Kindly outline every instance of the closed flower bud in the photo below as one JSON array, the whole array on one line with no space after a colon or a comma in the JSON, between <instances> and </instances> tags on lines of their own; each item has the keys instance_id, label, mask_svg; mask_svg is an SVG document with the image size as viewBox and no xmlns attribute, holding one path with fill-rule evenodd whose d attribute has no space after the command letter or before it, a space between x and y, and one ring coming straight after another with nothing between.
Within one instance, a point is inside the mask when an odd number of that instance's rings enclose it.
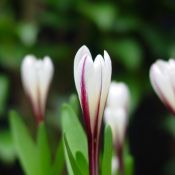
<instances>
[{"instance_id":1,"label":"closed flower bud","mask_svg":"<svg viewBox=\"0 0 175 175\"><path fill-rule=\"evenodd\" d=\"M123 144L124 136L125 136L125 132L128 120L128 109L130 98L130 96L128 88L124 83L118 82L112 82L110 86L109 91L106 108L105 109L104 118L105 116L105 122L109 124L111 126L113 137L114 144Z\"/></svg>"},{"instance_id":2,"label":"closed flower bud","mask_svg":"<svg viewBox=\"0 0 175 175\"><path fill-rule=\"evenodd\" d=\"M112 82L109 89L109 93L107 101L107 103L104 114L105 120L105 122L111 126L113 138L113 144L115 148L116 152L116 158L118 161L118 171L119 171L121 175L124 175L125 173L124 168L123 151L123 147L125 135L126 130L128 121L128 109L130 96L128 88L124 83Z\"/></svg>"},{"instance_id":3,"label":"closed flower bud","mask_svg":"<svg viewBox=\"0 0 175 175\"><path fill-rule=\"evenodd\" d=\"M35 114L38 122L42 121L44 116L45 110L46 101L49 87L50 84L52 79L54 70L53 65L53 64L50 58L46 56L43 60L38 60L32 55L27 55L23 60L21 67L21 71L22 81L25 91L29 98L30 98L33 108Z\"/></svg>"},{"instance_id":4,"label":"closed flower bud","mask_svg":"<svg viewBox=\"0 0 175 175\"><path fill-rule=\"evenodd\" d=\"M82 109L85 123L89 146L89 150L90 168L91 175L96 175L98 170L97 166L98 148L100 131L103 113L106 102L108 92L111 79L111 61L108 53L104 50L104 56L97 55L93 62L91 54L89 50L86 46L82 46L78 51L75 57L74 64L74 75L75 83Z\"/></svg>"}]
</instances>

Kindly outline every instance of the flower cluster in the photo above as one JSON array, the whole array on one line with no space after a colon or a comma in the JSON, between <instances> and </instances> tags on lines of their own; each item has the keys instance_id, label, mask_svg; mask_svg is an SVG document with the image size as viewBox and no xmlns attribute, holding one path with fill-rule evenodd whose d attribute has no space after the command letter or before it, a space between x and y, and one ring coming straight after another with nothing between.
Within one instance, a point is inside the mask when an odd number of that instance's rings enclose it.
<instances>
[{"instance_id":1,"label":"flower cluster","mask_svg":"<svg viewBox=\"0 0 175 175\"><path fill-rule=\"evenodd\" d=\"M82 110L87 138L88 144L89 172L90 175L99 175L99 146L103 113L105 122L110 125L111 129L112 129L113 143L117 156L114 158L113 165L114 170L117 166L120 175L125 175L124 169L123 150L125 137L128 120L128 116L130 97L130 93L126 84L122 82L111 82L112 66L110 57L106 51L104 51L104 55L97 55L93 61L90 51L86 46L82 46L75 55L74 64L74 80ZM50 58L46 56L43 60L37 59L32 55L26 55L21 66L21 71L22 81L25 91L31 102L38 124L44 119L46 102L47 97L50 84L53 76L54 70L53 64ZM150 67L150 77L151 83L155 91L161 100L174 115L175 113L175 79L174 81L175 73L175 61L173 58L168 61L158 60Z\"/></svg>"}]
</instances>

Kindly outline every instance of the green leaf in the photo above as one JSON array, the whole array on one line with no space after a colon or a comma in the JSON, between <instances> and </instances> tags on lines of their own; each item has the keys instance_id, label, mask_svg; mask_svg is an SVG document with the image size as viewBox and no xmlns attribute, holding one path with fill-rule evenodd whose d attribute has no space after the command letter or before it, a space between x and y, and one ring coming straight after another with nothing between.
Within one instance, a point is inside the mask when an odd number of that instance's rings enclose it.
<instances>
[{"instance_id":1,"label":"green leaf","mask_svg":"<svg viewBox=\"0 0 175 175\"><path fill-rule=\"evenodd\" d=\"M132 156L128 154L129 155L125 156L124 160L125 168L125 174L128 175L133 175L134 173L133 169L134 171L134 164L133 157Z\"/></svg>"},{"instance_id":2,"label":"green leaf","mask_svg":"<svg viewBox=\"0 0 175 175\"><path fill-rule=\"evenodd\" d=\"M23 169L26 174L27 175L40 175L39 172L39 164L38 153L34 143L30 134L25 125L21 119L15 111L11 111L10 114L10 124L12 135L14 141L14 145L21 164Z\"/></svg>"},{"instance_id":3,"label":"green leaf","mask_svg":"<svg viewBox=\"0 0 175 175\"><path fill-rule=\"evenodd\" d=\"M111 129L109 125L108 124L105 128L104 143L104 148L102 160L102 175L111 175L112 171L111 173L112 165L112 149L113 151L112 146L112 134Z\"/></svg>"},{"instance_id":4,"label":"green leaf","mask_svg":"<svg viewBox=\"0 0 175 175\"><path fill-rule=\"evenodd\" d=\"M73 110L68 104L64 104L62 108L61 118L62 122L63 133L65 133L70 147L75 158L76 154L76 152L80 151L84 156L86 159L87 160L88 160L87 147L87 140L86 135L84 131L78 118ZM81 142L80 140L81 138Z\"/></svg>"},{"instance_id":5,"label":"green leaf","mask_svg":"<svg viewBox=\"0 0 175 175\"><path fill-rule=\"evenodd\" d=\"M62 171L64 166L64 152L63 145L63 141L61 140L58 145L56 153L55 159L52 166L51 171L51 175L57 175L61 174Z\"/></svg>"},{"instance_id":6,"label":"green leaf","mask_svg":"<svg viewBox=\"0 0 175 175\"><path fill-rule=\"evenodd\" d=\"M79 101L77 97L77 95L73 94L72 94L70 98L69 103L72 108L73 110L74 108L74 112L77 114L75 115L79 115Z\"/></svg>"},{"instance_id":7,"label":"green leaf","mask_svg":"<svg viewBox=\"0 0 175 175\"><path fill-rule=\"evenodd\" d=\"M50 173L51 169L51 154L49 146L48 141L45 125L43 122L41 123L40 123L38 128L37 143L38 152L39 164L40 175L48 175Z\"/></svg>"},{"instance_id":8,"label":"green leaf","mask_svg":"<svg viewBox=\"0 0 175 175\"><path fill-rule=\"evenodd\" d=\"M78 151L82 153L86 160L88 160L87 147L87 139L83 129L78 119L78 118L75 113L69 105L65 104L62 108L61 116L62 130L65 134L67 138L68 143L74 158L75 160L76 154ZM67 155L65 155L66 159L66 162L69 173L69 175L73 174L72 173L70 162Z\"/></svg>"},{"instance_id":9,"label":"green leaf","mask_svg":"<svg viewBox=\"0 0 175 175\"><path fill-rule=\"evenodd\" d=\"M7 163L11 163L15 160L16 156L16 152L14 146L11 133L9 130L3 130L5 131L0 131L0 159L5 162Z\"/></svg>"},{"instance_id":10,"label":"green leaf","mask_svg":"<svg viewBox=\"0 0 175 175\"><path fill-rule=\"evenodd\" d=\"M6 108L6 104L8 96L9 88L9 82L7 77L5 76L0 76L0 90L1 88L0 93L0 114L1 116L4 112Z\"/></svg>"},{"instance_id":11,"label":"green leaf","mask_svg":"<svg viewBox=\"0 0 175 175\"><path fill-rule=\"evenodd\" d=\"M85 158L81 152L77 152L76 155L76 161L78 165L78 167L79 167L82 174L85 175L89 175L89 169L87 160Z\"/></svg>"},{"instance_id":12,"label":"green leaf","mask_svg":"<svg viewBox=\"0 0 175 175\"><path fill-rule=\"evenodd\" d=\"M82 175L80 169L78 167L73 155L68 144L67 137L66 139L66 135L64 135L64 141L67 153L70 161L71 165L74 175Z\"/></svg>"}]
</instances>

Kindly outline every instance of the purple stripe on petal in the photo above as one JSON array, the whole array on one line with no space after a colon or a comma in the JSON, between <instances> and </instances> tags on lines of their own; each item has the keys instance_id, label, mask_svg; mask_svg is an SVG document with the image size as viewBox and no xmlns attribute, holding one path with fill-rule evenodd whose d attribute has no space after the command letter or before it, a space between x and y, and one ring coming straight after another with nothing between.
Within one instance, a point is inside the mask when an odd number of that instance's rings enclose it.
<instances>
[{"instance_id":1,"label":"purple stripe on petal","mask_svg":"<svg viewBox=\"0 0 175 175\"><path fill-rule=\"evenodd\" d=\"M94 146L94 154L95 154L94 156L96 169L96 173L98 173L98 166L99 150L99 141L100 137L99 128L99 122L101 122L101 119L99 119L100 107L101 103L102 87L102 69L101 71L101 81L100 90L100 94L99 96L97 109L95 117L95 128L94 126L93 130L94 128L93 133L94 144L93 142ZM101 126L101 123L100 124Z\"/></svg>"},{"instance_id":2,"label":"purple stripe on petal","mask_svg":"<svg viewBox=\"0 0 175 175\"><path fill-rule=\"evenodd\" d=\"M91 138L92 133L91 130L90 119L89 108L86 89L85 76L85 66L87 58L87 55L84 60L82 69L81 84L81 97L82 107L84 119L85 120L86 130L89 138L90 136Z\"/></svg>"},{"instance_id":3,"label":"purple stripe on petal","mask_svg":"<svg viewBox=\"0 0 175 175\"><path fill-rule=\"evenodd\" d=\"M87 55L84 60L82 69L81 84L81 99L83 114L85 122L86 129L88 140L88 147L89 163L89 167L90 173L91 175L95 175L96 174L95 171L95 165L94 160L95 162L94 158L95 156L93 140L91 128L90 119L89 108L86 89L85 74L85 68L87 57Z\"/></svg>"}]
</instances>

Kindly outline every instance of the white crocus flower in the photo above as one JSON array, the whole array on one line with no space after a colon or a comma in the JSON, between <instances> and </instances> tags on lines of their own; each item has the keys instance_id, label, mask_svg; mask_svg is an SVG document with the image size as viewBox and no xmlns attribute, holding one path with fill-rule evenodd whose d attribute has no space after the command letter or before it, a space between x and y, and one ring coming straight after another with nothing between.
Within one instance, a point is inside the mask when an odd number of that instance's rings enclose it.
<instances>
[{"instance_id":1,"label":"white crocus flower","mask_svg":"<svg viewBox=\"0 0 175 175\"><path fill-rule=\"evenodd\" d=\"M75 57L74 64L74 76L76 88L77 89L84 117L89 145L91 145L91 149L89 155L90 160L91 174L97 174L97 162L98 146L102 117L104 110L108 93L109 87L111 80L111 71L112 71L110 58L107 52L104 50L104 56L97 55L94 61L93 60L91 54L89 50L86 46L82 46L78 51ZM92 166L96 170L92 170Z\"/></svg>"},{"instance_id":2,"label":"white crocus flower","mask_svg":"<svg viewBox=\"0 0 175 175\"><path fill-rule=\"evenodd\" d=\"M97 55L97 56L93 62L92 57L89 50L86 46L82 46L78 51L75 57L74 64L74 76L76 88L78 92L79 97L82 109L87 121L88 122L89 122L91 133L94 133L95 127L100 127L101 121L108 92L111 79L111 61L109 56L107 52L105 50L104 53L104 57L100 56L102 55Z\"/></svg>"},{"instance_id":3,"label":"white crocus flower","mask_svg":"<svg viewBox=\"0 0 175 175\"><path fill-rule=\"evenodd\" d=\"M43 60L39 60L35 58L36 57L32 55L29 55L25 56L22 62L21 69L22 82L26 93L30 99L32 103L35 115L36 115L38 122L43 119L45 111L46 100L49 87L50 84L52 79L54 70L52 61L51 60L48 56L44 57L44 59Z\"/></svg>"},{"instance_id":4,"label":"white crocus flower","mask_svg":"<svg viewBox=\"0 0 175 175\"><path fill-rule=\"evenodd\" d=\"M158 60L151 66L150 71L150 77L151 83L156 93L164 104L168 107L169 110L175 114L175 61L174 59L170 59L169 61Z\"/></svg>"},{"instance_id":5,"label":"white crocus flower","mask_svg":"<svg viewBox=\"0 0 175 175\"><path fill-rule=\"evenodd\" d=\"M129 90L126 84L119 82L112 82L109 89L109 94L108 96L107 103L104 114L105 120L105 122L111 126L113 138L113 144L115 148L116 154L116 158L118 161L118 170L122 175L125 174L124 169L123 150L124 139L127 125L128 121L128 108L130 99L130 95Z\"/></svg>"},{"instance_id":6,"label":"white crocus flower","mask_svg":"<svg viewBox=\"0 0 175 175\"><path fill-rule=\"evenodd\" d=\"M109 89L109 93L106 106L104 115L105 119L105 122L109 124L111 127L113 136L113 140L114 144L117 144L122 145L124 140L125 132L128 120L128 107L130 99L130 96L128 88L125 83L119 82L112 82Z\"/></svg>"}]
</instances>

